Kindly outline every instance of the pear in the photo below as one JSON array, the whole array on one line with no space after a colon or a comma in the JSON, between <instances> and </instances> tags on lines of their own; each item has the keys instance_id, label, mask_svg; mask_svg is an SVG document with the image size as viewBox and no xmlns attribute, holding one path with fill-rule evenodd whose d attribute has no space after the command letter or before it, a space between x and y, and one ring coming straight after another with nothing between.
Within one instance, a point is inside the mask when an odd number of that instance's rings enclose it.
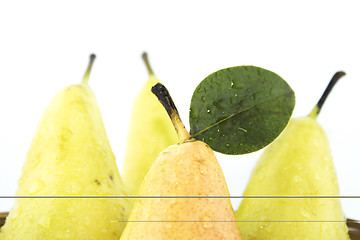
<instances>
[{"instance_id":1,"label":"pear","mask_svg":"<svg viewBox=\"0 0 360 240\"><path fill-rule=\"evenodd\" d=\"M235 222L235 216L229 198L229 192L220 166L211 148L203 142L193 139L182 124L175 106L166 88L161 84L156 84L152 89L169 114L178 135L179 143L168 147L164 150L152 165L141 186L139 192L140 198L136 200L134 207L130 215L128 223L121 238L123 240L154 239L158 240L165 239L208 239L223 239L232 240L241 238Z\"/></svg>"},{"instance_id":2,"label":"pear","mask_svg":"<svg viewBox=\"0 0 360 240\"><path fill-rule=\"evenodd\" d=\"M44 114L39 124L26 158L16 194L17 198L13 207L0 234L0 239L25 239L29 240L50 239L93 239L114 240L119 238L124 228L129 212L129 202L124 198L101 198L97 196L126 196L126 191L119 174L115 161L104 127L101 115L93 92L88 84L89 73L96 55L91 55L89 66L81 83L67 87L54 97Z\"/></svg>"},{"instance_id":3,"label":"pear","mask_svg":"<svg viewBox=\"0 0 360 240\"><path fill-rule=\"evenodd\" d=\"M151 87L160 81L155 75L149 63L146 52L142 56L149 74L149 79L144 85L133 103L132 113L128 133L127 145L123 168L123 179L126 187L131 195L137 195L140 186L150 167L159 155L159 153L169 146L177 143L177 135L167 114L163 107L151 92Z\"/></svg>"},{"instance_id":4,"label":"pear","mask_svg":"<svg viewBox=\"0 0 360 240\"><path fill-rule=\"evenodd\" d=\"M236 214L239 228L243 239L257 239L261 240L270 239L302 239L313 240L333 239L340 240L349 239L346 221L340 205L338 183L328 141L324 131L316 119L326 98L334 85L345 73L339 71L333 77L321 98L309 115L305 117L301 117L292 119L282 134L262 154L251 176L243 195L256 198L244 198Z\"/></svg>"}]
</instances>

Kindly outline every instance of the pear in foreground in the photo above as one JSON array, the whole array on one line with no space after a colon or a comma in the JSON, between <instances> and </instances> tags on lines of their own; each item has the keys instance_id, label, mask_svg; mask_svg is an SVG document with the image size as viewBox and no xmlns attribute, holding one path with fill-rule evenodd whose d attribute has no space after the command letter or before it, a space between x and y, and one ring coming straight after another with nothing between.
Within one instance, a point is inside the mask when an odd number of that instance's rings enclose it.
<instances>
[{"instance_id":1,"label":"pear in foreground","mask_svg":"<svg viewBox=\"0 0 360 240\"><path fill-rule=\"evenodd\" d=\"M144 53L143 58L149 73L149 78L140 91L133 104L132 113L130 121L130 126L128 132L128 136L127 145L123 168L123 179L130 195L137 195L141 184L150 167L159 155L159 153L169 146L177 143L177 135L165 110L161 104L151 92L151 87L160 82L151 69L146 53Z\"/></svg>"},{"instance_id":2,"label":"pear in foreground","mask_svg":"<svg viewBox=\"0 0 360 240\"><path fill-rule=\"evenodd\" d=\"M236 217L243 239L256 239L260 240L275 239L297 239L318 240L331 239L344 240L349 239L345 218L338 198L339 192L336 174L328 141L325 132L316 120L318 114L328 94L338 79L343 76L344 72L338 72L334 76L324 94L312 112L306 117L292 119L287 127L277 140L266 149L259 160L252 174L243 196L252 196L336 196L333 198L244 198L237 212Z\"/></svg>"},{"instance_id":3,"label":"pear in foreground","mask_svg":"<svg viewBox=\"0 0 360 240\"><path fill-rule=\"evenodd\" d=\"M39 124L26 159L16 195L34 197L40 196L41 198L34 198L16 199L15 203L0 234L1 240L16 239L36 240L43 239L85 239L90 240L94 239L113 240L119 239L125 224L118 221L127 221L129 204L126 199L76 198L42 198L48 196L55 197L63 196L67 197L125 195L125 190L116 165L114 156L110 147L101 116L94 94L87 83L89 74L95 55L92 55L88 69L81 84L69 86L55 96L43 116Z\"/></svg>"},{"instance_id":4,"label":"pear in foreground","mask_svg":"<svg viewBox=\"0 0 360 240\"><path fill-rule=\"evenodd\" d=\"M165 239L208 239L225 239L230 240L241 239L239 231L236 226L234 213L230 202L228 189L221 168L209 146L203 142L194 140L183 126L176 109L165 87L158 83L152 90L157 96L168 112L178 133L180 143L171 146L162 152L151 167L140 188L139 195L143 197L136 201L127 225L120 240L154 239L158 240ZM211 196L224 196L224 198L211 198Z\"/></svg>"}]
</instances>

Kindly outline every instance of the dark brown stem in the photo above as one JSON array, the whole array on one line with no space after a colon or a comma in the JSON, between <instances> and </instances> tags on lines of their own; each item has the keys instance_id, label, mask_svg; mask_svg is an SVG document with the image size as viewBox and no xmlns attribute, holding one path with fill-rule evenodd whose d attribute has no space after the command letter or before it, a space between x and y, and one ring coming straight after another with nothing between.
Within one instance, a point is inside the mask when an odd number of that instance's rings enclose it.
<instances>
[{"instance_id":1,"label":"dark brown stem","mask_svg":"<svg viewBox=\"0 0 360 240\"><path fill-rule=\"evenodd\" d=\"M326 100L329 94L339 79L345 75L345 72L341 71L337 72L336 72L330 81L327 87L319 100L313 109L308 116L312 118L316 119L320 112L324 103Z\"/></svg>"},{"instance_id":2,"label":"dark brown stem","mask_svg":"<svg viewBox=\"0 0 360 240\"><path fill-rule=\"evenodd\" d=\"M82 82L83 83L88 83L89 78L90 74L94 61L96 57L96 55L95 54L91 54L89 58L90 58L89 61L89 63L86 71L83 77Z\"/></svg>"},{"instance_id":3,"label":"dark brown stem","mask_svg":"<svg viewBox=\"0 0 360 240\"><path fill-rule=\"evenodd\" d=\"M337 72L336 72L330 81L328 85L323 94L319 100L317 104L318 108L318 113L319 113L323 105L329 94L337 82L341 77L345 76L345 72L341 71Z\"/></svg>"},{"instance_id":4,"label":"dark brown stem","mask_svg":"<svg viewBox=\"0 0 360 240\"><path fill-rule=\"evenodd\" d=\"M160 83L157 83L157 84L153 86L151 90L157 97L166 110L176 130L180 143L182 143L187 140L191 138L191 136L187 130L186 131L185 127L180 118L176 107L168 91L165 86Z\"/></svg>"},{"instance_id":5,"label":"dark brown stem","mask_svg":"<svg viewBox=\"0 0 360 240\"><path fill-rule=\"evenodd\" d=\"M143 52L142 57L143 60L145 64L149 75L154 75L154 73L151 67L149 62L147 53L145 52Z\"/></svg>"}]
</instances>

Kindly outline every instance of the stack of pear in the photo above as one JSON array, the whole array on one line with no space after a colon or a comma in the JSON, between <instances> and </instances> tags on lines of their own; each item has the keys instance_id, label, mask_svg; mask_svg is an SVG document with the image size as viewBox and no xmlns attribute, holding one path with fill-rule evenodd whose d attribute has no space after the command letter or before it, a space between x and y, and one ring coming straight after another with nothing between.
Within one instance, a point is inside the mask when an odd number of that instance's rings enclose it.
<instances>
[{"instance_id":1,"label":"stack of pear","mask_svg":"<svg viewBox=\"0 0 360 240\"><path fill-rule=\"evenodd\" d=\"M337 80L345 74L339 71L333 77L321 98L312 111L308 116L292 119L287 127L277 140L266 149L259 160L253 172L243 195L260 198L244 198L237 212L236 217L243 239L257 239L261 240L280 239L297 239L318 240L329 239L344 240L349 239L346 221L340 205L338 183L328 141L324 131L316 119L324 102ZM266 195L271 198L261 198Z\"/></svg>"},{"instance_id":2,"label":"stack of pear","mask_svg":"<svg viewBox=\"0 0 360 240\"><path fill-rule=\"evenodd\" d=\"M160 153L162 151L167 147L176 143L177 141L177 135L165 110L161 104L151 92L151 87L160 82L159 80L155 75L149 63L146 52L142 56L147 67L149 78L140 91L133 104L132 112L128 134L127 145L123 168L123 179L130 195L137 195L140 186L149 169Z\"/></svg>"},{"instance_id":3,"label":"stack of pear","mask_svg":"<svg viewBox=\"0 0 360 240\"><path fill-rule=\"evenodd\" d=\"M157 83L152 89L166 109L173 123L179 138L179 143L166 148L155 161L145 178L139 190L140 198L136 201L123 234L121 240L132 240L145 239L149 240L174 239L217 239L223 239L232 240L241 238L235 222L235 216L229 198L229 192L221 169L211 148L203 142L193 139L186 130L180 119L175 106L169 94L164 86Z\"/></svg>"},{"instance_id":4,"label":"stack of pear","mask_svg":"<svg viewBox=\"0 0 360 240\"><path fill-rule=\"evenodd\" d=\"M84 198L84 196L125 196L126 192L119 174L115 161L104 127L101 115L93 92L87 83L90 71L95 55L91 55L89 66L81 83L67 87L55 96L45 112L39 124L26 158L16 196L29 197L16 199L15 204L11 210L4 226L1 230L0 236L1 240L20 239L32 240L47 239L88 239L118 240L125 226L129 210L129 201L121 198Z\"/></svg>"}]
</instances>

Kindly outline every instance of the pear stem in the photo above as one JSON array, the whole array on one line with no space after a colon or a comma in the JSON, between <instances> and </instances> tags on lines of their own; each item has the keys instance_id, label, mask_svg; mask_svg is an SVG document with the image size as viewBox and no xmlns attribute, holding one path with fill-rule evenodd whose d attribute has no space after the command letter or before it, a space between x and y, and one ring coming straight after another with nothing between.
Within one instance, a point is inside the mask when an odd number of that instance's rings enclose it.
<instances>
[{"instance_id":1,"label":"pear stem","mask_svg":"<svg viewBox=\"0 0 360 240\"><path fill-rule=\"evenodd\" d=\"M313 118L316 119L320 112L324 103L326 100L329 94L339 79L345 75L345 72L341 71L337 72L336 72L330 81L327 87L319 100L313 109L308 116Z\"/></svg>"},{"instance_id":2,"label":"pear stem","mask_svg":"<svg viewBox=\"0 0 360 240\"><path fill-rule=\"evenodd\" d=\"M153 94L155 94L158 99L159 100L166 110L173 124L178 136L179 142L182 143L187 140L191 139L191 136L187 130L186 130L184 125L181 120L176 107L168 91L164 85L160 83L157 83L157 84L153 86L151 90Z\"/></svg>"},{"instance_id":3,"label":"pear stem","mask_svg":"<svg viewBox=\"0 0 360 240\"><path fill-rule=\"evenodd\" d=\"M86 71L83 77L82 82L83 83L87 84L89 79L90 74L92 67L93 64L96 57L96 55L95 54L91 54L89 58L89 63Z\"/></svg>"},{"instance_id":4,"label":"pear stem","mask_svg":"<svg viewBox=\"0 0 360 240\"><path fill-rule=\"evenodd\" d=\"M149 62L147 53L145 52L143 52L142 57L143 60L146 66L148 73L150 76L153 75L154 75L154 73Z\"/></svg>"}]
</instances>

